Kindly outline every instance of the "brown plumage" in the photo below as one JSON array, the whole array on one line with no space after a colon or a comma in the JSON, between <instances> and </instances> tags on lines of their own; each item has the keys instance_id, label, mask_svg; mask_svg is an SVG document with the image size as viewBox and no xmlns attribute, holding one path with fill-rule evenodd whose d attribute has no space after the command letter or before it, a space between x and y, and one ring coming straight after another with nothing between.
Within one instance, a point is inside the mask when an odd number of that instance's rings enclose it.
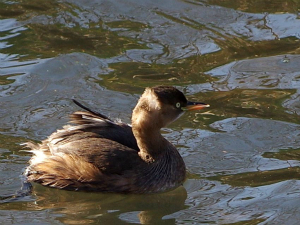
<instances>
[{"instance_id":1,"label":"brown plumage","mask_svg":"<svg viewBox=\"0 0 300 225\"><path fill-rule=\"evenodd\" d=\"M69 190L94 191L128 193L151 193L171 190L182 184L185 178L185 164L177 149L160 134L160 130L179 117L186 110L196 110L209 106L203 103L196 103L188 102L182 92L172 87L160 86L152 88L147 88L139 100L133 112L132 119L132 127L124 123L114 122L107 117L91 110L75 101L78 105L87 110L87 112L76 112L71 115L71 122L75 124L66 126L51 135L40 144L27 143L27 146L33 154L25 173L28 180L39 183L46 186Z\"/></svg>"}]
</instances>

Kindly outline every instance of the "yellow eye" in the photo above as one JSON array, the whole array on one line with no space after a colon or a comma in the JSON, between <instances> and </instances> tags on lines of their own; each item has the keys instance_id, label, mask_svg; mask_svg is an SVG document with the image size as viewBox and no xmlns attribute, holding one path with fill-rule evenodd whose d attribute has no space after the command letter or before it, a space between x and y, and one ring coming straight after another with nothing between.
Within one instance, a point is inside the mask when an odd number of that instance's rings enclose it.
<instances>
[{"instance_id":1,"label":"yellow eye","mask_svg":"<svg viewBox=\"0 0 300 225\"><path fill-rule=\"evenodd\" d=\"M177 103L176 104L176 108L180 108L181 104L179 102Z\"/></svg>"}]
</instances>

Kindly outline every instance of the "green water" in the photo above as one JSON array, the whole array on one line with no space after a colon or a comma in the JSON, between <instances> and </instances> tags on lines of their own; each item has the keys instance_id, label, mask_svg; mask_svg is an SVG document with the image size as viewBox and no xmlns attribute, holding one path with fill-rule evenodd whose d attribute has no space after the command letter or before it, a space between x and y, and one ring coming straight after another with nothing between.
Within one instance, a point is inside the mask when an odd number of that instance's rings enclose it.
<instances>
[{"instance_id":1,"label":"green water","mask_svg":"<svg viewBox=\"0 0 300 225\"><path fill-rule=\"evenodd\" d=\"M300 79L300 1L212 1L144 1L66 1L11 1L1 0L0 5L0 196L0 221L4 224L126 224L134 223L149 224L298 224L300 203L298 199L300 190L299 171L300 128L299 121L300 105L299 101ZM189 174L184 186L171 192L154 195L126 195L67 192L34 185L32 195L10 199L21 187L22 175L31 154L24 152L19 144L31 140L40 141L68 122L68 114L78 109L70 99L75 98L106 115L129 123L131 112L144 88L160 84L176 86L192 100L202 101L211 105L210 110L186 114L162 131L165 137L177 146L186 163Z\"/></svg>"}]
</instances>

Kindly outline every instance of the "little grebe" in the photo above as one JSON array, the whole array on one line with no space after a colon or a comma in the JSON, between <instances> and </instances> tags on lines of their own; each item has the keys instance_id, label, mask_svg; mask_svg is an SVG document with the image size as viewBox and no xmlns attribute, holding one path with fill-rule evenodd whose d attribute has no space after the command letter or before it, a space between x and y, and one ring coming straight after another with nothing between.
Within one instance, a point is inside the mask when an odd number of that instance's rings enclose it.
<instances>
[{"instance_id":1,"label":"little grebe","mask_svg":"<svg viewBox=\"0 0 300 225\"><path fill-rule=\"evenodd\" d=\"M54 133L40 144L26 143L34 155L30 160L30 164L25 171L28 181L36 182L46 186L68 190L94 191L128 193L152 193L165 191L173 189L182 184L185 178L186 170L184 162L176 148L161 135L160 129L166 126L187 111L202 109L209 106L204 103L187 101L183 93L173 87L163 86L146 88L133 111L132 118L132 127L124 123L114 122L102 114L92 111L75 101L76 104L87 110L87 112L76 112L71 115L71 122L77 125L72 126L68 125Z\"/></svg>"}]
</instances>

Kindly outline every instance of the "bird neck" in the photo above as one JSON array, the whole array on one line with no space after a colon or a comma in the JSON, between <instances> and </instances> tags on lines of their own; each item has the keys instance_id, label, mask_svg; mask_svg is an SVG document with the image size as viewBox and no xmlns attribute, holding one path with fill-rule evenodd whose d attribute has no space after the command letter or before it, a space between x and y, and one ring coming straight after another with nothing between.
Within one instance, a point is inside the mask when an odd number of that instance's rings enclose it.
<instances>
[{"instance_id":1,"label":"bird neck","mask_svg":"<svg viewBox=\"0 0 300 225\"><path fill-rule=\"evenodd\" d=\"M150 163L155 161L166 149L167 141L163 137L160 132L160 127L161 129L159 118L151 113L144 109L135 109L133 113L132 120L132 130L137 142L137 144L140 150L139 154L141 158L145 161Z\"/></svg>"}]
</instances>

